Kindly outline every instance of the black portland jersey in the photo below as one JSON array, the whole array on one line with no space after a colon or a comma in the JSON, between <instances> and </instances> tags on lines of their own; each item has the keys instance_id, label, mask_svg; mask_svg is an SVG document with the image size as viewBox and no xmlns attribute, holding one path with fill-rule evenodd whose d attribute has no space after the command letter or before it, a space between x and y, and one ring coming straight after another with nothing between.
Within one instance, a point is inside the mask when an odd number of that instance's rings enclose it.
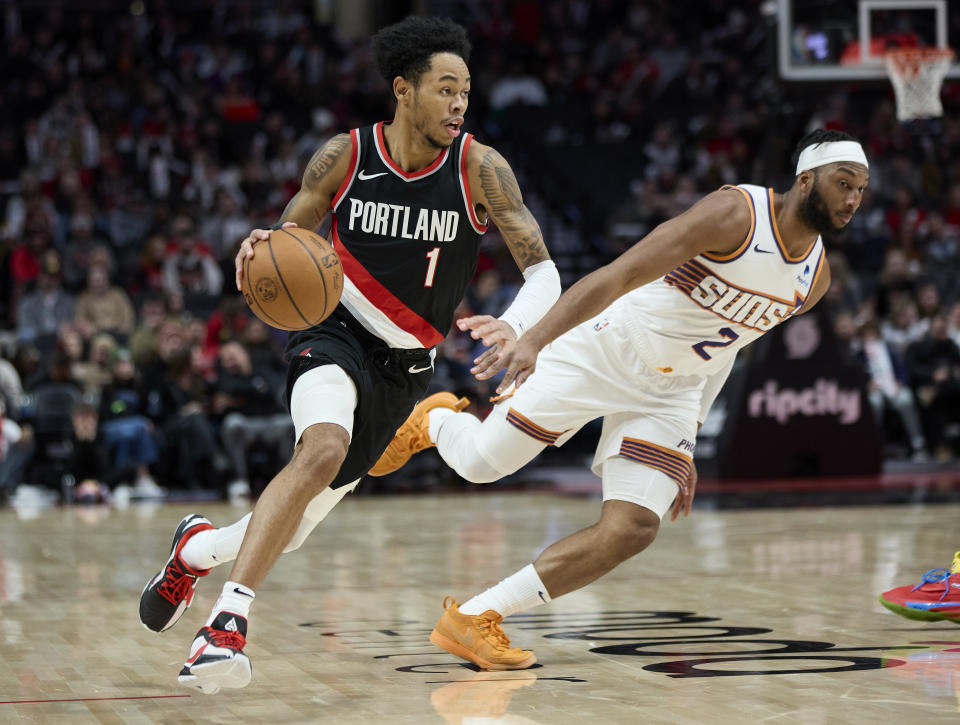
<instances>
[{"instance_id":1,"label":"black portland jersey","mask_svg":"<svg viewBox=\"0 0 960 725\"><path fill-rule=\"evenodd\" d=\"M467 175L467 154L472 136L464 132L425 169L407 173L389 157L384 140L382 123L351 131L352 153L348 173L334 198L331 237L346 276L341 303L369 329L395 348L431 347L443 339L451 326L454 312L475 272L480 238L487 228L476 218Z\"/></svg>"}]
</instances>

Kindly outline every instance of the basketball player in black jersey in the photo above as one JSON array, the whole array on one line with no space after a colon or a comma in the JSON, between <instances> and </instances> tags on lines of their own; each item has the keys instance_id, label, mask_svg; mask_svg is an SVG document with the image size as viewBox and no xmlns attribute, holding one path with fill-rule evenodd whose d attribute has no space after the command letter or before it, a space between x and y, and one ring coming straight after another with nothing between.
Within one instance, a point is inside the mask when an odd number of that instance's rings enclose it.
<instances>
[{"instance_id":1,"label":"basketball player in black jersey","mask_svg":"<svg viewBox=\"0 0 960 725\"><path fill-rule=\"evenodd\" d=\"M140 603L141 622L152 631L164 631L176 622L191 602L198 579L218 564L236 559L231 574L205 626L198 633L178 680L205 693L247 685L251 677L250 661L243 651L249 607L258 588L281 553L296 549L331 508L369 471L427 389L432 373L433 349L449 330L455 309L475 271L480 238L490 222L496 225L526 280L504 315L479 321L484 337L505 350L559 298L560 282L536 221L525 206L511 167L498 152L473 140L462 128L471 85L467 63L470 47L464 29L449 20L412 17L378 32L372 41L380 71L391 85L397 105L393 120L335 136L309 162L299 189L272 230L253 229L236 256L236 281L239 290L244 260L257 253L257 244L293 224L314 229L332 211L331 238L344 267L345 286L340 305L326 322L289 338L287 395L297 437L293 458L265 488L251 515L219 530L199 514L186 517L178 525L167 565L145 586ZM450 394L446 406L466 406Z\"/></svg>"}]
</instances>

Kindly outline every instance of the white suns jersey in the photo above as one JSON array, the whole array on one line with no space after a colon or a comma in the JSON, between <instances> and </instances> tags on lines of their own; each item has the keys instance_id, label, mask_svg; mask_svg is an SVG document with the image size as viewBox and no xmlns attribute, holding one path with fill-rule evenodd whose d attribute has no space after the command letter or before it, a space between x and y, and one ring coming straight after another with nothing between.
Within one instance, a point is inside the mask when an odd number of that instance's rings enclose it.
<instances>
[{"instance_id":1,"label":"white suns jersey","mask_svg":"<svg viewBox=\"0 0 960 725\"><path fill-rule=\"evenodd\" d=\"M731 193L742 192L751 210L751 229L742 245L729 255L701 254L653 282L631 291L616 301L611 312L625 323L645 361L649 366L667 375L709 375L722 370L738 351L787 318L802 307L824 265L824 247L819 237L805 254L796 258L790 257L784 247L776 223L772 189L749 185L729 187Z\"/></svg>"}]
</instances>

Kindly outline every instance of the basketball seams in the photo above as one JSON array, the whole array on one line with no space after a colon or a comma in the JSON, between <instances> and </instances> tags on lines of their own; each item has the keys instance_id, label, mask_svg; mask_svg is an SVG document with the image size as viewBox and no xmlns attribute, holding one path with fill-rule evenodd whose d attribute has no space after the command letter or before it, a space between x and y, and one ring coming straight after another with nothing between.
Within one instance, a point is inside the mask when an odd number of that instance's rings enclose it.
<instances>
[{"instance_id":1,"label":"basketball seams","mask_svg":"<svg viewBox=\"0 0 960 725\"><path fill-rule=\"evenodd\" d=\"M281 284L287 296L287 297L294 309L301 318L308 326L312 326L314 323L307 319L300 309L296 302L290 293L285 281L280 271L272 246L272 240L268 238L267 243L273 265L276 271Z\"/></svg>"},{"instance_id":2,"label":"basketball seams","mask_svg":"<svg viewBox=\"0 0 960 725\"><path fill-rule=\"evenodd\" d=\"M244 280L248 289L248 294L265 317L269 318L275 325L281 329L285 329L286 326L267 312L266 310L257 298L255 289L252 283L249 270L250 262L250 257L244 259Z\"/></svg>"},{"instance_id":3,"label":"basketball seams","mask_svg":"<svg viewBox=\"0 0 960 725\"><path fill-rule=\"evenodd\" d=\"M280 229L296 241L300 245L310 258L314 264L318 272L324 293L324 304L323 311L326 313L330 296L327 289L326 279L322 269L318 261L313 255L309 247L295 235L284 229ZM293 301L289 294L288 292L288 297ZM326 314L323 314L325 320ZM319 323L310 323L314 325Z\"/></svg>"}]
</instances>

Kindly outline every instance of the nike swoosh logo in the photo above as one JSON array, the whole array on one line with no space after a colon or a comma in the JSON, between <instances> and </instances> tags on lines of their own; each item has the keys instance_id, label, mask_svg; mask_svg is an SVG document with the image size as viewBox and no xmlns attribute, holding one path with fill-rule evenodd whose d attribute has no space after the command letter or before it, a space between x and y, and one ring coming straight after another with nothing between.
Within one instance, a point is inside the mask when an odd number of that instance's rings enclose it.
<instances>
[{"instance_id":1,"label":"nike swoosh logo","mask_svg":"<svg viewBox=\"0 0 960 725\"><path fill-rule=\"evenodd\" d=\"M468 628L461 630L457 632L459 640L468 647L472 649L474 646L474 635L472 630Z\"/></svg>"},{"instance_id":2,"label":"nike swoosh logo","mask_svg":"<svg viewBox=\"0 0 960 725\"><path fill-rule=\"evenodd\" d=\"M367 180L379 177L380 176L385 175L389 172L382 172L374 174L367 175L364 170L361 170L358 175L358 180Z\"/></svg>"},{"instance_id":3,"label":"nike swoosh logo","mask_svg":"<svg viewBox=\"0 0 960 725\"><path fill-rule=\"evenodd\" d=\"M767 250L761 249L759 245L754 245L754 250L760 253L766 253L773 254L773 250Z\"/></svg>"},{"instance_id":4,"label":"nike swoosh logo","mask_svg":"<svg viewBox=\"0 0 960 725\"><path fill-rule=\"evenodd\" d=\"M544 601L544 603L547 603L547 600L545 599L543 591L538 591L538 595L539 595L542 601Z\"/></svg>"},{"instance_id":5,"label":"nike swoosh logo","mask_svg":"<svg viewBox=\"0 0 960 725\"><path fill-rule=\"evenodd\" d=\"M428 366L419 368L415 366L411 366L408 370L409 373L413 374L429 370L432 370L432 365Z\"/></svg>"}]
</instances>

